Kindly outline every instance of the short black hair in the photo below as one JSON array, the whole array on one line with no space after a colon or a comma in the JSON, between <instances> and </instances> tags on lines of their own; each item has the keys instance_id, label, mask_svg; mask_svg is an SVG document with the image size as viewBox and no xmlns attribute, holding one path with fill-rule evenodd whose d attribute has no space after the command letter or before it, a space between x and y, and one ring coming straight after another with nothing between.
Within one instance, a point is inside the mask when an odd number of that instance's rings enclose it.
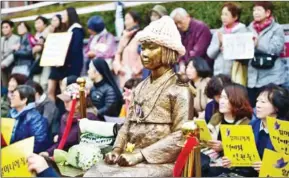
<instances>
[{"instance_id":1,"label":"short black hair","mask_svg":"<svg viewBox=\"0 0 289 178\"><path fill-rule=\"evenodd\" d=\"M14 28L14 22L10 20L4 20L1 22L1 26L2 28L3 24L7 24L12 28Z\"/></svg>"},{"instance_id":2,"label":"short black hair","mask_svg":"<svg viewBox=\"0 0 289 178\"><path fill-rule=\"evenodd\" d=\"M40 20L47 26L49 24L49 20L46 18L42 16L38 16L35 20L35 21Z\"/></svg>"},{"instance_id":3,"label":"short black hair","mask_svg":"<svg viewBox=\"0 0 289 178\"><path fill-rule=\"evenodd\" d=\"M196 57L192 58L188 61L191 62L192 60L193 65L196 70L199 77L204 78L212 76L212 71L208 64L206 60L201 57Z\"/></svg>"},{"instance_id":4,"label":"short black hair","mask_svg":"<svg viewBox=\"0 0 289 178\"><path fill-rule=\"evenodd\" d=\"M132 17L134 21L135 22L139 24L141 23L141 17L139 13L135 11L128 11L127 14L130 14Z\"/></svg>"},{"instance_id":5,"label":"short black hair","mask_svg":"<svg viewBox=\"0 0 289 178\"><path fill-rule=\"evenodd\" d=\"M27 100L26 104L29 105L27 104L35 102L35 91L31 86L25 85L19 85L19 87L18 85L14 91L18 91L20 96L21 101L22 100L27 99Z\"/></svg>"},{"instance_id":6,"label":"short black hair","mask_svg":"<svg viewBox=\"0 0 289 178\"><path fill-rule=\"evenodd\" d=\"M36 82L32 81L34 80L30 80L26 82L26 85L31 86L33 89L34 87L34 89L37 94L38 92L40 96L41 95L45 92L44 91L40 84Z\"/></svg>"},{"instance_id":7,"label":"short black hair","mask_svg":"<svg viewBox=\"0 0 289 178\"><path fill-rule=\"evenodd\" d=\"M205 89L205 93L208 98L213 99L214 97L215 96L220 95L225 86L226 86L232 83L230 76L223 74L219 74L217 75L212 77L210 81L208 83Z\"/></svg>"},{"instance_id":8,"label":"short black hair","mask_svg":"<svg viewBox=\"0 0 289 178\"><path fill-rule=\"evenodd\" d=\"M16 74L12 74L9 78L9 82L12 78L16 80L17 84L18 85L22 85L26 83L28 79L29 78L25 75L21 74L14 73Z\"/></svg>"},{"instance_id":9,"label":"short black hair","mask_svg":"<svg viewBox=\"0 0 289 178\"><path fill-rule=\"evenodd\" d=\"M21 25L22 24L25 26L28 32L31 32L31 29L29 25L27 24L29 23L23 22L19 22L17 26L17 27Z\"/></svg>"},{"instance_id":10,"label":"short black hair","mask_svg":"<svg viewBox=\"0 0 289 178\"><path fill-rule=\"evenodd\" d=\"M267 92L268 94L268 99L271 104L276 108L277 118L280 119L284 119L289 120L289 90L272 83L270 83L262 88L260 94Z\"/></svg>"}]
</instances>

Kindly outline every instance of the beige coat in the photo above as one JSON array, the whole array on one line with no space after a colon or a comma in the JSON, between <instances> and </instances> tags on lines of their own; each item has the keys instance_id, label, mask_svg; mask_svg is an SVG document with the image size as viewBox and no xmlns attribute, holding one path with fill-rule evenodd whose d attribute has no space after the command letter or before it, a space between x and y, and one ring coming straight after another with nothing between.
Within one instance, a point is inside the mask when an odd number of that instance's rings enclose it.
<instances>
[{"instance_id":1,"label":"beige coat","mask_svg":"<svg viewBox=\"0 0 289 178\"><path fill-rule=\"evenodd\" d=\"M194 108L198 115L199 120L200 119L204 119L204 114L205 108L207 104L210 100L211 99L208 99L205 93L205 89L207 85L207 84L210 80L210 78L203 78L205 79L200 79L199 81L195 83L195 87L190 84L190 89L192 93L195 97L194 98Z\"/></svg>"},{"instance_id":2,"label":"beige coat","mask_svg":"<svg viewBox=\"0 0 289 178\"><path fill-rule=\"evenodd\" d=\"M127 143L135 144L135 152L140 151L146 161L144 162L132 167L120 167L115 165L111 166L110 165L100 164L93 168L85 174L85 176L104 177L116 176L117 177L148 177L152 176L157 177L172 177L174 163L182 148L178 145L184 136L180 130L183 123L193 118L193 98L187 86L176 84L177 80L177 76L171 71L165 74L157 80L152 82L149 77L137 86L133 93L133 99L129 108L128 117L125 123L119 132L114 145L114 149L116 147L125 149ZM143 112L143 117L137 114L137 103L141 103L141 109Z\"/></svg>"}]
</instances>

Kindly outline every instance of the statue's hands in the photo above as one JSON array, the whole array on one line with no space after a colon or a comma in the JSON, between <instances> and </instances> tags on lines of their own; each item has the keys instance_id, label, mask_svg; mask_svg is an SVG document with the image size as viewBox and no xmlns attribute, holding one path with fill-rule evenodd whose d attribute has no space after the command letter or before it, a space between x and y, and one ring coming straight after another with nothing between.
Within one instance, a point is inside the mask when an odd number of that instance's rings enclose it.
<instances>
[{"instance_id":1,"label":"statue's hands","mask_svg":"<svg viewBox=\"0 0 289 178\"><path fill-rule=\"evenodd\" d=\"M139 163L144 161L144 159L143 155L139 152L137 153L127 153L121 154L118 160L118 165L121 166L133 166Z\"/></svg>"},{"instance_id":2,"label":"statue's hands","mask_svg":"<svg viewBox=\"0 0 289 178\"><path fill-rule=\"evenodd\" d=\"M120 148L116 148L111 152L107 153L105 157L105 162L108 164L116 164L119 158L121 153L121 149Z\"/></svg>"}]
</instances>

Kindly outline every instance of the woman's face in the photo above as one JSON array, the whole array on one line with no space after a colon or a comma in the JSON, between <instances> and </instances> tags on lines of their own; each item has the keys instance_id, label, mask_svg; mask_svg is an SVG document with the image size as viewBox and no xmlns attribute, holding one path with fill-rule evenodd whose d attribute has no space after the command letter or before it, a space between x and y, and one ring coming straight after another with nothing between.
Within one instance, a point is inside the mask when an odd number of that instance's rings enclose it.
<instances>
[{"instance_id":1,"label":"woman's face","mask_svg":"<svg viewBox=\"0 0 289 178\"><path fill-rule=\"evenodd\" d=\"M197 72L193 64L193 61L190 61L186 69L186 73L187 77L191 80L195 80L199 77L198 76Z\"/></svg>"},{"instance_id":2,"label":"woman's face","mask_svg":"<svg viewBox=\"0 0 289 178\"><path fill-rule=\"evenodd\" d=\"M125 16L125 27L126 29L130 29L134 27L136 25L136 21L135 23L132 17L128 12Z\"/></svg>"},{"instance_id":3,"label":"woman's face","mask_svg":"<svg viewBox=\"0 0 289 178\"><path fill-rule=\"evenodd\" d=\"M18 24L17 30L19 35L21 36L27 33L28 31L24 24L22 22L19 26Z\"/></svg>"},{"instance_id":4,"label":"woman's face","mask_svg":"<svg viewBox=\"0 0 289 178\"><path fill-rule=\"evenodd\" d=\"M12 77L9 81L8 86L8 91L11 92L15 90L18 85L17 81L13 78Z\"/></svg>"},{"instance_id":5,"label":"woman's face","mask_svg":"<svg viewBox=\"0 0 289 178\"><path fill-rule=\"evenodd\" d=\"M97 71L92 61L91 61L89 65L88 76L92 81L95 81L99 79L100 77L101 79L101 74Z\"/></svg>"},{"instance_id":6,"label":"woman's face","mask_svg":"<svg viewBox=\"0 0 289 178\"><path fill-rule=\"evenodd\" d=\"M51 20L51 23L52 27L56 28L60 26L60 22L58 18L55 16L53 16Z\"/></svg>"},{"instance_id":7,"label":"woman's face","mask_svg":"<svg viewBox=\"0 0 289 178\"><path fill-rule=\"evenodd\" d=\"M231 12L229 11L227 7L225 7L222 9L221 20L224 26L229 26L235 23L237 19L237 17L233 17Z\"/></svg>"},{"instance_id":8,"label":"woman's face","mask_svg":"<svg viewBox=\"0 0 289 178\"><path fill-rule=\"evenodd\" d=\"M17 91L14 91L12 92L10 100L10 104L11 108L17 108L22 107L26 105L26 99L21 100L20 96L19 91L15 90Z\"/></svg>"},{"instance_id":9,"label":"woman's face","mask_svg":"<svg viewBox=\"0 0 289 178\"><path fill-rule=\"evenodd\" d=\"M223 90L220 97L219 102L219 111L224 114L231 113L231 105L229 101L228 97L225 91L226 90Z\"/></svg>"},{"instance_id":10,"label":"woman's face","mask_svg":"<svg viewBox=\"0 0 289 178\"><path fill-rule=\"evenodd\" d=\"M261 119L265 119L268 116L272 116L276 115L276 112L274 107L270 101L269 102L268 96L268 92L264 92L260 94L257 99L256 108L256 113L257 117Z\"/></svg>"},{"instance_id":11,"label":"woman's face","mask_svg":"<svg viewBox=\"0 0 289 178\"><path fill-rule=\"evenodd\" d=\"M46 26L42 20L41 19L37 19L39 20L36 20L34 25L37 32L43 32L45 30Z\"/></svg>"},{"instance_id":12,"label":"woman's face","mask_svg":"<svg viewBox=\"0 0 289 178\"><path fill-rule=\"evenodd\" d=\"M255 21L260 22L264 21L265 19L269 17L271 13L270 10L267 10L267 11L261 6L255 6L253 9L253 16Z\"/></svg>"},{"instance_id":13,"label":"woman's face","mask_svg":"<svg viewBox=\"0 0 289 178\"><path fill-rule=\"evenodd\" d=\"M62 13L62 23L67 23L68 21L68 14L66 10Z\"/></svg>"},{"instance_id":14,"label":"woman's face","mask_svg":"<svg viewBox=\"0 0 289 178\"><path fill-rule=\"evenodd\" d=\"M150 18L151 22L157 20L161 18L161 16L157 13L153 11L152 10Z\"/></svg>"}]
</instances>

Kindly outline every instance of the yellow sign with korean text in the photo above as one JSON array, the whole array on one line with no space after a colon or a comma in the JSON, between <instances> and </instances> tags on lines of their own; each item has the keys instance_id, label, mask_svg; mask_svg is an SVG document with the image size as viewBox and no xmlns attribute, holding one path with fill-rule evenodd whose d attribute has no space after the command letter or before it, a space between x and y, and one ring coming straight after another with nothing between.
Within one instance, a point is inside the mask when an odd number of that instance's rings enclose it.
<instances>
[{"instance_id":1,"label":"yellow sign with korean text","mask_svg":"<svg viewBox=\"0 0 289 178\"><path fill-rule=\"evenodd\" d=\"M231 167L242 167L251 166L255 162L260 161L260 159L255 142L253 131L251 126L249 125L221 125L220 128L222 139L222 143L225 156L232 161Z\"/></svg>"},{"instance_id":2,"label":"yellow sign with korean text","mask_svg":"<svg viewBox=\"0 0 289 178\"><path fill-rule=\"evenodd\" d=\"M16 119L8 118L1 118L1 132L7 145L11 144L10 143L11 138L13 129L14 128L15 120Z\"/></svg>"},{"instance_id":3,"label":"yellow sign with korean text","mask_svg":"<svg viewBox=\"0 0 289 178\"><path fill-rule=\"evenodd\" d=\"M199 128L200 132L200 140L201 142L205 142L205 143L210 140L212 140L212 137L210 132L207 126L207 124L205 120L201 119L196 119L194 120L196 124Z\"/></svg>"},{"instance_id":4,"label":"yellow sign with korean text","mask_svg":"<svg viewBox=\"0 0 289 178\"><path fill-rule=\"evenodd\" d=\"M259 177L289 177L289 163L288 165L289 160L289 156L285 155L281 153L278 153L274 151L268 150L270 149L265 149L263 157L261 169L259 175Z\"/></svg>"},{"instance_id":5,"label":"yellow sign with korean text","mask_svg":"<svg viewBox=\"0 0 289 178\"><path fill-rule=\"evenodd\" d=\"M278 119L270 117L267 117L267 125L269 132L270 139L274 148L277 152L289 155L289 122L287 121L278 120Z\"/></svg>"},{"instance_id":6,"label":"yellow sign with korean text","mask_svg":"<svg viewBox=\"0 0 289 178\"><path fill-rule=\"evenodd\" d=\"M32 152L33 154L34 142L34 137L31 137L26 139L7 146L1 150L1 169L2 177L33 177L33 175L28 170L27 158Z\"/></svg>"}]
</instances>

